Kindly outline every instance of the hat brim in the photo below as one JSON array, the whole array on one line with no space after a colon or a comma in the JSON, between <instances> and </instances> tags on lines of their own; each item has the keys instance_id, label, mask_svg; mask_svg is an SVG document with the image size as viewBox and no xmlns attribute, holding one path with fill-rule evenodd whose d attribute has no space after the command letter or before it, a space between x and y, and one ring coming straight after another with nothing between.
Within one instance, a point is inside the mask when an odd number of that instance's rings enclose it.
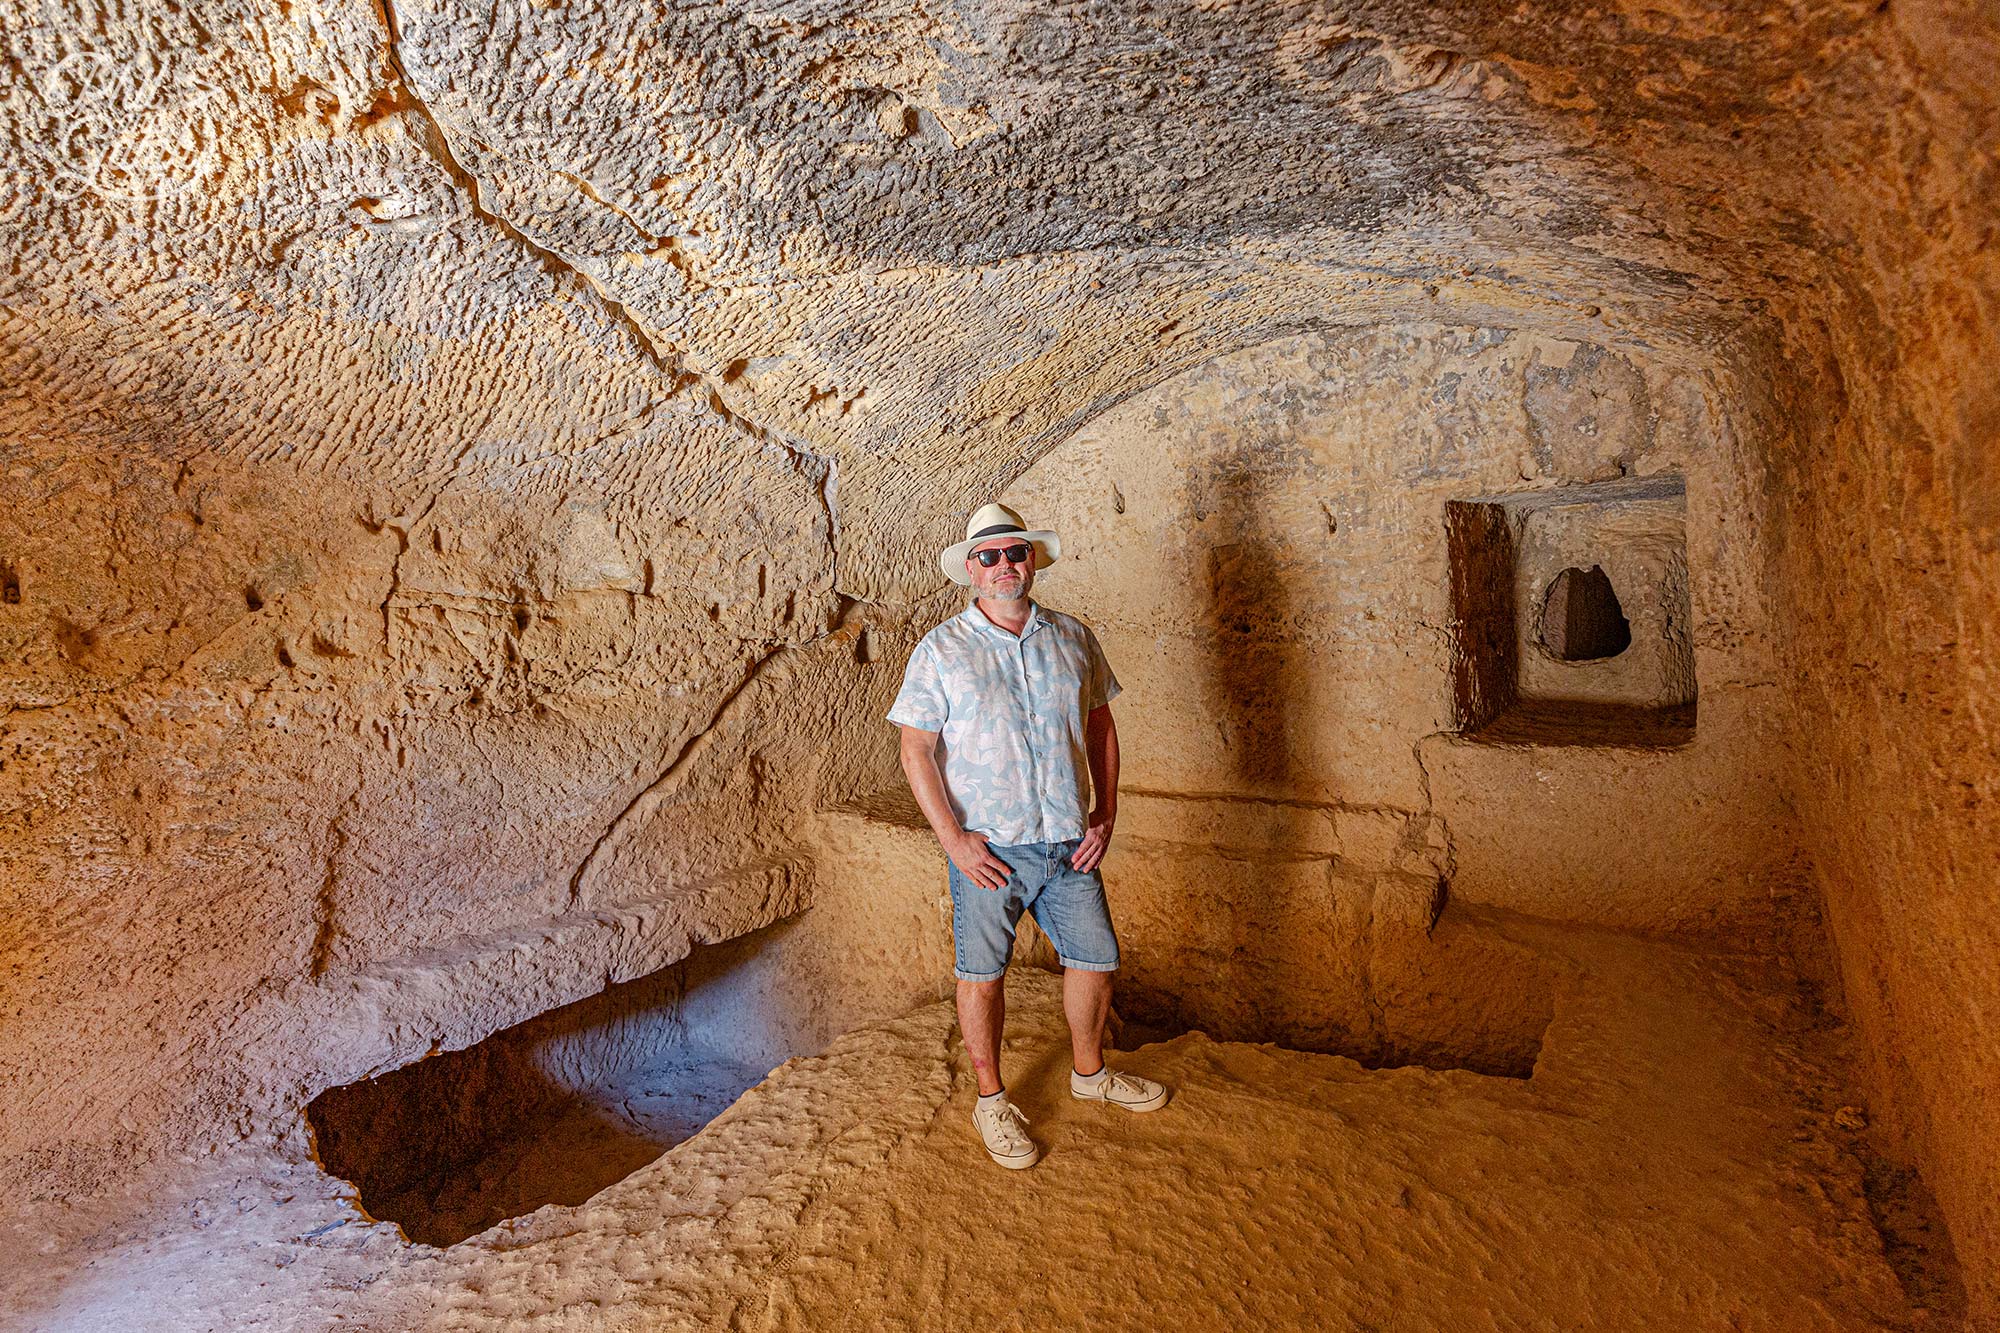
<instances>
[{"instance_id":1,"label":"hat brim","mask_svg":"<svg viewBox=\"0 0 2000 1333\"><path fill-rule=\"evenodd\" d=\"M1060 558L1060 540L1055 532L1043 530L1033 530L1014 533L1000 533L965 540L945 549L939 556L939 567L952 581L962 586L971 586L972 579L965 568L965 562L972 549L987 542L1007 538L1018 538L1034 545L1037 551L1036 568L1041 569L1053 564Z\"/></svg>"}]
</instances>

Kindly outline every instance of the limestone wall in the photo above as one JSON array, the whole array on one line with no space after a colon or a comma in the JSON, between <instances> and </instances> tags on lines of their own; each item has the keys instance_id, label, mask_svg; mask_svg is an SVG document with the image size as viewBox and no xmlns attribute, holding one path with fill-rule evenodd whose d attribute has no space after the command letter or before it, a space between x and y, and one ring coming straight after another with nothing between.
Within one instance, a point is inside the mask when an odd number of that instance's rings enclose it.
<instances>
[{"instance_id":1,"label":"limestone wall","mask_svg":"<svg viewBox=\"0 0 2000 1333\"><path fill-rule=\"evenodd\" d=\"M1988 14L1952 5L1923 5L1898 14L1882 62L1914 90L1882 128L1895 153L1855 159L1817 183L1803 203L1843 217L1852 242L1808 295L1772 359L1789 368L1763 409L1792 436L1772 457L1773 572L1798 726L1797 788L1853 1021L1863 1038L1871 1107L1889 1138L1922 1167L1951 1226L1979 1318L2000 1318L2000 1158L1991 1106L2000 1105L2000 1056L1992 1039L2000 1006L2000 920L1992 891L2000 870L2000 522L2000 401L1991 356L2000 335L2000 262L1991 245L2000 180L1989 146L2000 129L1990 90L2000 51ZM1925 220L1913 231L1897 219L1902 208Z\"/></svg>"},{"instance_id":2,"label":"limestone wall","mask_svg":"<svg viewBox=\"0 0 2000 1333\"><path fill-rule=\"evenodd\" d=\"M1250 801L1350 820L1325 847L1450 866L1463 899L1669 930L1743 930L1791 865L1788 783L1871 1062L1872 1106L1935 1185L1988 1315L2000 1256L1989 1104L1994 1101L1994 493L1994 18L1976 4L1357 5L806 4L725 11L448 0L79 4L6 5L9 82L0 95L0 1078L0 1189L67 1198L159 1156L277 1130L315 1090L451 1047L829 900L882 960L926 954L878 933L923 922L922 901L872 902L819 813L894 779L879 714L906 644L945 608L930 560L973 504L1046 464L1082 474L1149 435L1148 409L1190 473L1111 469L1126 499L1077 490L1082 532L1135 533L1141 518L1215 536L1143 547L1159 624L1187 620L1176 587L1218 594L1208 646L1149 643L1143 618L1119 630L1136 694L1221 724L1197 744L1134 718L1134 760L1170 829L1190 793L1220 837ZM1441 503L1602 476L1617 462L1684 475L1698 721L1691 744L1552 767L1455 740ZM805 1017L770 1047L910 993L898 981ZM1313 702L1304 726L1230 704L1281 684ZM814 976L837 976L847 925L800 946ZM1397 428L1367 432L1333 401L1368 401Z\"/></svg>"},{"instance_id":3,"label":"limestone wall","mask_svg":"<svg viewBox=\"0 0 2000 1333\"><path fill-rule=\"evenodd\" d=\"M1038 580L1036 595L1094 625L1126 690L1118 703L1124 790L1118 852L1107 871L1127 950L1127 1006L1225 1035L1379 1055L1385 1035L1374 990L1386 979L1373 928L1405 875L1449 881L1451 898L1561 919L1738 939L1783 937L1803 885L1796 831L1783 788L1782 719L1755 535L1754 452L1700 377L1639 354L1505 330L1414 326L1304 334L1225 357L1126 401L1040 460L1007 491L1010 504L1063 534L1065 557ZM1461 735L1453 694L1454 615L1446 504L1477 495L1574 496L1624 474L1684 477L1700 716L1692 737L1667 747L1620 733L1521 740ZM1642 538L1609 530L1582 547L1614 569Z\"/></svg>"}]
</instances>

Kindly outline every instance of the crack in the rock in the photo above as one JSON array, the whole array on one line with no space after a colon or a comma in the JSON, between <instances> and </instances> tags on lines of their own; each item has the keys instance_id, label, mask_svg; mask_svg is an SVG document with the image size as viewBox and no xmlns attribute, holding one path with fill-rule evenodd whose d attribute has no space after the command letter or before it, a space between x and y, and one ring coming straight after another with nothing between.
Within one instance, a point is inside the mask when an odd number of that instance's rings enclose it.
<instances>
[{"instance_id":1,"label":"crack in the rock","mask_svg":"<svg viewBox=\"0 0 2000 1333\"><path fill-rule=\"evenodd\" d=\"M609 210L629 225L648 245L647 257L662 260L672 266L681 276L690 295L706 289L712 285L696 274L682 244L691 238L685 235L656 233L643 224L621 205L607 197L588 179L575 173L549 167L552 173L574 185L584 197Z\"/></svg>"},{"instance_id":2,"label":"crack in the rock","mask_svg":"<svg viewBox=\"0 0 2000 1333\"><path fill-rule=\"evenodd\" d=\"M643 358L662 374L677 381L682 373L677 365L670 365L641 323L593 278L561 254L541 244L483 202L478 178L458 161L449 136L410 75L402 57L402 30L395 0L375 0L383 24L389 64L406 95L408 108L420 115L429 129L431 154L463 194L472 213L537 258L553 275L579 283L596 298L608 315L633 338Z\"/></svg>"},{"instance_id":3,"label":"crack in the rock","mask_svg":"<svg viewBox=\"0 0 2000 1333\"><path fill-rule=\"evenodd\" d=\"M409 533L402 527L393 527L399 543L399 549L392 561L388 586L380 605L380 611L384 632L384 657L393 660L395 655L393 632L393 603L400 586L400 565L402 557L409 550Z\"/></svg>"},{"instance_id":4,"label":"crack in the rock","mask_svg":"<svg viewBox=\"0 0 2000 1333\"><path fill-rule=\"evenodd\" d=\"M1448 731L1437 731L1417 738L1412 744L1412 754L1418 769L1424 808L1419 812L1435 822L1443 840L1443 865L1439 876L1447 894L1457 867L1455 842L1449 822L1437 808L1432 790L1431 777L1423 751L1426 742L1456 734Z\"/></svg>"},{"instance_id":5,"label":"crack in the rock","mask_svg":"<svg viewBox=\"0 0 2000 1333\"><path fill-rule=\"evenodd\" d=\"M389 586L381 604L384 629L384 656L393 657L394 649L392 630L392 603L400 588L400 566L419 527L427 521L445 492L458 477L465 460L484 437L486 428L492 422L493 412L490 408L475 428L466 432L464 440L447 464L444 479L426 503L422 511L406 525L399 522L401 516L383 520L381 526L392 527L398 535L399 549L392 561Z\"/></svg>"},{"instance_id":6,"label":"crack in the rock","mask_svg":"<svg viewBox=\"0 0 2000 1333\"><path fill-rule=\"evenodd\" d=\"M604 848L626 828L651 813L664 799L699 755L710 745L713 733L726 722L741 698L772 663L820 643L842 629L852 608L859 604L853 599L837 594L839 610L832 624L804 642L777 645L751 663L739 681L718 701L705 722L687 739L658 776L626 804L594 841L569 878L568 909L574 911L581 908L584 884Z\"/></svg>"},{"instance_id":7,"label":"crack in the rock","mask_svg":"<svg viewBox=\"0 0 2000 1333\"><path fill-rule=\"evenodd\" d=\"M1369 1035L1373 1058L1380 1059L1387 1041L1385 1011L1377 990L1375 934L1378 901L1382 890L1378 879L1369 886L1368 917L1360 938L1366 942L1361 962L1363 973L1362 1002L1369 1021ZM1331 892L1333 869L1329 864L1328 873L1329 888Z\"/></svg>"},{"instance_id":8,"label":"crack in the rock","mask_svg":"<svg viewBox=\"0 0 2000 1333\"><path fill-rule=\"evenodd\" d=\"M338 860L347 843L344 821L357 802L359 787L358 783L328 825L331 843L325 857L325 871L315 899L315 932L311 947L308 974L313 979L321 978L330 970L334 945L339 935L336 917L337 911Z\"/></svg>"},{"instance_id":9,"label":"crack in the rock","mask_svg":"<svg viewBox=\"0 0 2000 1333\"><path fill-rule=\"evenodd\" d=\"M678 782L691 763L708 745L710 736L725 720L732 708L770 663L788 651L788 646L780 645L767 652L752 663L737 684L727 691L711 712L708 718L681 747L658 776L628 802L597 837L570 877L568 899L569 910L575 910L581 906L584 883L602 851L622 830L652 811Z\"/></svg>"},{"instance_id":10,"label":"crack in the rock","mask_svg":"<svg viewBox=\"0 0 2000 1333\"><path fill-rule=\"evenodd\" d=\"M829 572L832 586L837 596L845 596L839 593L839 548L840 524L837 506L838 479L838 460L832 456L817 456L824 464L818 491L828 524L829 558Z\"/></svg>"},{"instance_id":11,"label":"crack in the rock","mask_svg":"<svg viewBox=\"0 0 2000 1333\"><path fill-rule=\"evenodd\" d=\"M395 651L393 633L393 602L400 589L400 567L403 556L408 553L412 536L429 517L442 495L456 475L457 466L471 446L469 442L454 460L450 475L426 503L422 512L406 524L399 521L401 516L382 520L382 526L391 528L398 538L399 548L392 561L388 587L380 605L384 631L384 656L393 659Z\"/></svg>"},{"instance_id":12,"label":"crack in the rock","mask_svg":"<svg viewBox=\"0 0 2000 1333\"><path fill-rule=\"evenodd\" d=\"M763 443L775 443L799 453L816 456L735 411L725 402L713 377L689 366L682 352L665 353L637 316L582 267L559 252L539 242L484 202L478 177L460 163L446 131L408 71L402 55L402 30L395 0L375 0L383 27L388 62L403 91L404 106L419 115L429 130L427 149L466 199L471 213L536 258L551 274L585 288L611 320L631 337L642 359L670 382L664 398L671 398L694 386L707 390L707 396L695 398L728 425ZM615 204L610 203L580 177L557 170L556 174L575 182L585 196L614 211L646 236L652 235ZM692 287L705 284L695 277L678 249L678 237L665 237L673 247L667 256Z\"/></svg>"}]
</instances>

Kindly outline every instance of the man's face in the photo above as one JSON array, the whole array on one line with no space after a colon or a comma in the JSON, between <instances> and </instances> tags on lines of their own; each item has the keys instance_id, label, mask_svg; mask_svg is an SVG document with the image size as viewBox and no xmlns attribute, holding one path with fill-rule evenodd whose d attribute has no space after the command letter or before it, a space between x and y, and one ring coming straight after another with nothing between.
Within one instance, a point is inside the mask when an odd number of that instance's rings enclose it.
<instances>
[{"instance_id":1,"label":"man's face","mask_svg":"<svg viewBox=\"0 0 2000 1333\"><path fill-rule=\"evenodd\" d=\"M1035 561L1035 548L1018 536L992 538L974 547L967 557L967 567L978 597L995 600L1012 600L1027 596L1033 584ZM1017 565L1003 556L990 569L980 563L977 553L982 550L1003 551L1027 546L1028 557Z\"/></svg>"}]
</instances>

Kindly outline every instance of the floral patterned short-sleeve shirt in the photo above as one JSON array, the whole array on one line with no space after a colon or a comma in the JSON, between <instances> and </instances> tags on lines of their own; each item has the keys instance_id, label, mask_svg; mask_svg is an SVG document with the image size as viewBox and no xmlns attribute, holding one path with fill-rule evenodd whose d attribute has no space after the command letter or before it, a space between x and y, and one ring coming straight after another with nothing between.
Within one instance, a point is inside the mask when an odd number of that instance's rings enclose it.
<instances>
[{"instance_id":1,"label":"floral patterned short-sleeve shirt","mask_svg":"<svg viewBox=\"0 0 2000 1333\"><path fill-rule=\"evenodd\" d=\"M1064 841L1084 836L1088 811L1089 779L1084 722L1092 709L1110 702L1121 689L1092 631L1076 618L1031 603L1029 617L1018 637L990 621L974 601L965 611L931 630L911 654L900 693L887 716L891 722L941 734L943 780L956 817L964 828L982 833L995 845Z\"/></svg>"}]
</instances>

